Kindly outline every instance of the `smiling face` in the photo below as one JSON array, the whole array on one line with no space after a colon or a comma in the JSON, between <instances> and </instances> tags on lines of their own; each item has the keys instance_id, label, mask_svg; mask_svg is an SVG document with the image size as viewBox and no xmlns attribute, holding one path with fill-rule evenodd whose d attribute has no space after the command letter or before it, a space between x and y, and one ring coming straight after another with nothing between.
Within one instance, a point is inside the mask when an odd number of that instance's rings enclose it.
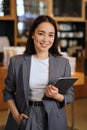
<instances>
[{"instance_id":1,"label":"smiling face","mask_svg":"<svg viewBox=\"0 0 87 130\"><path fill-rule=\"evenodd\" d=\"M36 52L37 53L41 53L45 52L48 53L48 51L51 47L53 44L55 36L55 31L54 27L51 23L47 22L42 22L44 23L39 24L35 30L33 34L32 39L34 40L34 44Z\"/></svg>"}]
</instances>

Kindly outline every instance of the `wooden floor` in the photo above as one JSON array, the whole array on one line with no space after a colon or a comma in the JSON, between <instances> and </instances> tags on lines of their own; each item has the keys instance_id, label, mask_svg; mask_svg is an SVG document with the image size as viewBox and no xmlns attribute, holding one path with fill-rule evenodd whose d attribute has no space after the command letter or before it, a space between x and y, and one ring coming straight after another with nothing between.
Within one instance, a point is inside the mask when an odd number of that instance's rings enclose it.
<instances>
[{"instance_id":1,"label":"wooden floor","mask_svg":"<svg viewBox=\"0 0 87 130\"><path fill-rule=\"evenodd\" d=\"M74 102L74 130L87 130L87 98L82 98L84 99L76 99ZM69 130L73 130L71 129L72 123L71 108L71 105L68 105L66 108L67 120L69 128ZM8 111L6 110L2 111L0 111L0 126L2 126L6 124L7 117L8 115Z\"/></svg>"},{"instance_id":2,"label":"wooden floor","mask_svg":"<svg viewBox=\"0 0 87 130\"><path fill-rule=\"evenodd\" d=\"M70 129L73 130L87 130L87 98L83 98L81 99L76 99L74 102L74 113L73 111L74 115L74 129ZM69 128L71 128L72 124L72 120L71 111L72 110L71 105L69 105L66 107L67 119L67 120Z\"/></svg>"}]
</instances>

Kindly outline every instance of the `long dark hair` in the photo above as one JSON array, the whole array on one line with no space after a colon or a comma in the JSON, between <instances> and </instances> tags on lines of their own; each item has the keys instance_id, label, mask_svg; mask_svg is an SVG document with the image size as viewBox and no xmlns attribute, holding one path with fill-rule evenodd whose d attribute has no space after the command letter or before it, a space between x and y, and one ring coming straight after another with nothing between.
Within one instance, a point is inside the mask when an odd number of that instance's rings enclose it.
<instances>
[{"instance_id":1,"label":"long dark hair","mask_svg":"<svg viewBox=\"0 0 87 130\"><path fill-rule=\"evenodd\" d=\"M32 38L32 36L34 32L38 25L42 23L43 22L47 22L51 23L54 27L55 31L55 35L54 42L52 46L49 50L49 54L50 53L55 56L60 55L61 55L58 49L58 40L57 31L57 27L55 21L49 16L45 15L41 15L37 17L33 23L30 29L28 38L25 51L24 54L29 55L36 54L35 47L34 46L34 42Z\"/></svg>"}]
</instances>

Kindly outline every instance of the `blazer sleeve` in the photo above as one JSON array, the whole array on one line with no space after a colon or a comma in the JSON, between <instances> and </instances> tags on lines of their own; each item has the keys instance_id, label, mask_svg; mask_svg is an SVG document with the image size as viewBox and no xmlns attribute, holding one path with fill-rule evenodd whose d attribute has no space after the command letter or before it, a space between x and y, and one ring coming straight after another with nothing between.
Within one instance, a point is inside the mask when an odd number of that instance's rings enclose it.
<instances>
[{"instance_id":1,"label":"blazer sleeve","mask_svg":"<svg viewBox=\"0 0 87 130\"><path fill-rule=\"evenodd\" d=\"M3 99L5 102L10 99L14 99L15 101L15 97L16 85L15 79L14 66L13 68L14 64L13 66L13 61L11 57L9 65L8 70L7 78L5 80L5 88L3 90Z\"/></svg>"},{"instance_id":2,"label":"blazer sleeve","mask_svg":"<svg viewBox=\"0 0 87 130\"><path fill-rule=\"evenodd\" d=\"M68 90L66 94L64 96L65 100L64 101L64 106L66 106L68 104L72 103L74 99L74 87L72 85ZM70 77L71 75L71 69L68 58L66 61L65 69L65 73L64 76L66 77Z\"/></svg>"}]
</instances>

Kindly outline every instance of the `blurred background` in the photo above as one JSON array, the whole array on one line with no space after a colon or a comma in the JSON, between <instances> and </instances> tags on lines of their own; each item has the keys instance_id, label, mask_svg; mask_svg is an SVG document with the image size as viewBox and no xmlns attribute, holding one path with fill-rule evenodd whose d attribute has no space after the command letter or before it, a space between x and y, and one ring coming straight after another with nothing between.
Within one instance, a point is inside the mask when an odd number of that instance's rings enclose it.
<instances>
[{"instance_id":1,"label":"blurred background","mask_svg":"<svg viewBox=\"0 0 87 130\"><path fill-rule=\"evenodd\" d=\"M40 15L48 15L52 17L55 21L57 25L58 29L59 46L58 48L63 55L64 57L68 58L70 63L71 67L72 76L77 77L78 77L78 80L74 86L75 92L75 100L73 104L67 106L66 108L67 118L69 129L74 130L87 130L87 0L0 0L0 130L4 130L5 125L7 120L8 113L8 109L7 104L3 102L3 100L2 91L5 86L4 82L5 76L6 78L9 62L9 60L11 56L21 54L24 52L27 39L29 32L29 30L35 18Z\"/></svg>"}]
</instances>

